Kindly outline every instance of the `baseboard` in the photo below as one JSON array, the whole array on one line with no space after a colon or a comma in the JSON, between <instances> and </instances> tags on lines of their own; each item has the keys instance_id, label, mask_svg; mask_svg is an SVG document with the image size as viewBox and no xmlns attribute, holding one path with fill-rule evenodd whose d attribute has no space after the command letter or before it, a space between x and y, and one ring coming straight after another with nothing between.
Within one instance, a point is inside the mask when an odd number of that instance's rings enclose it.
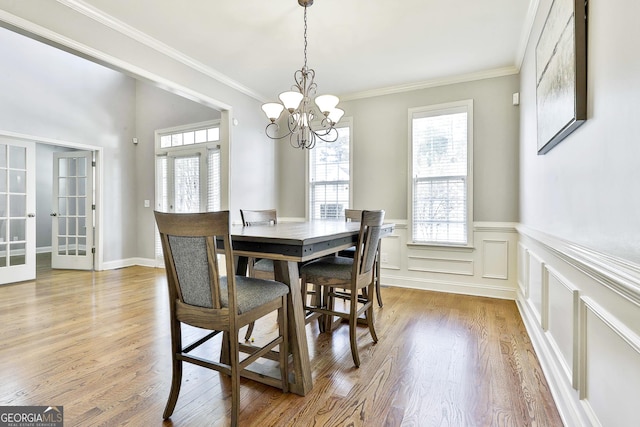
<instances>
[{"instance_id":1,"label":"baseboard","mask_svg":"<svg viewBox=\"0 0 640 427\"><path fill-rule=\"evenodd\" d=\"M103 262L102 266L102 270L111 270L128 267L135 266L155 267L156 263L155 259L139 258L130 258L128 259L119 260L113 261Z\"/></svg>"},{"instance_id":2,"label":"baseboard","mask_svg":"<svg viewBox=\"0 0 640 427\"><path fill-rule=\"evenodd\" d=\"M536 317L529 309L529 305L517 298L516 304L541 366L558 410L565 426L586 426L591 425L581 408L575 406L580 403L577 393L565 379L566 375L557 363L557 359L551 350L551 348L543 334Z\"/></svg>"},{"instance_id":3,"label":"baseboard","mask_svg":"<svg viewBox=\"0 0 640 427\"><path fill-rule=\"evenodd\" d=\"M474 283L465 283L449 281L439 281L431 279L420 279L389 275L382 273L382 282L383 286L389 286L414 289L418 289L441 292L494 298L501 299L516 300L516 290L512 287L507 286L503 287Z\"/></svg>"}]
</instances>

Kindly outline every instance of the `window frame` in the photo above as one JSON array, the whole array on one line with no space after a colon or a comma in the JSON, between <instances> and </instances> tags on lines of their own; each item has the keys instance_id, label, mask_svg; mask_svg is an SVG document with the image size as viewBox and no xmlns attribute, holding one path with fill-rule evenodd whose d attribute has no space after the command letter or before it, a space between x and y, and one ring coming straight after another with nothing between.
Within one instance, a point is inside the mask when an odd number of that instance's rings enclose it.
<instances>
[{"instance_id":1,"label":"window frame","mask_svg":"<svg viewBox=\"0 0 640 427\"><path fill-rule=\"evenodd\" d=\"M473 236L473 123L473 99L436 104L408 109L408 228L408 245L423 246L452 247L469 248L474 247ZM414 216L415 182L413 165L414 161L413 144L413 119L458 113L463 111L467 113L467 164L466 187L466 243L459 243L447 241L414 241Z\"/></svg>"},{"instance_id":2,"label":"window frame","mask_svg":"<svg viewBox=\"0 0 640 427\"><path fill-rule=\"evenodd\" d=\"M173 176L174 163L176 159L188 157L199 157L199 212L209 211L210 204L209 193L210 152L218 151L219 183L220 207L224 204L223 152L222 147L223 139L221 119L156 130L155 134L154 171L154 189L155 209L168 212L175 212L174 207L162 207L162 201L158 199L158 195L166 191L169 201L174 198L174 189L172 185L167 184L166 188L161 188L159 177L159 159L166 159L166 170L167 176ZM161 140L162 136L199 130L218 127L219 136L217 141L210 141L170 147L161 147ZM155 237L155 250L156 265L160 266L164 263L158 232L156 226Z\"/></svg>"},{"instance_id":3,"label":"window frame","mask_svg":"<svg viewBox=\"0 0 640 427\"><path fill-rule=\"evenodd\" d=\"M348 183L349 187L348 195L349 199L345 209L351 209L353 201L353 149L354 145L353 126L353 121L352 117L343 117L335 127L338 129L343 128L349 128L349 179ZM305 158L305 173L306 177L305 194L305 217L307 221L315 220L311 216L311 188L312 186L310 172L311 174L311 163L309 150L305 150L307 151ZM318 146L318 144L325 144L325 141L318 140L315 150ZM336 220L344 220L344 216L336 218Z\"/></svg>"}]
</instances>

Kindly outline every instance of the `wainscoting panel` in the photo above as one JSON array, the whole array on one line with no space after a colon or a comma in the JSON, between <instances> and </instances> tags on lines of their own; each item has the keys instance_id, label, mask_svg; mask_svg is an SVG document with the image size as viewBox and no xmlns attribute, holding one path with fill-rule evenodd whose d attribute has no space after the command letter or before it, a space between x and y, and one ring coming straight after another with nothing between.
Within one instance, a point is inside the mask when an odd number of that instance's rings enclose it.
<instances>
[{"instance_id":1,"label":"wainscoting panel","mask_svg":"<svg viewBox=\"0 0 640 427\"><path fill-rule=\"evenodd\" d=\"M529 267L528 290L528 304L530 304L536 316L537 323L542 326L543 300L543 278L545 277L544 272L544 263L540 257L529 251Z\"/></svg>"},{"instance_id":2,"label":"wainscoting panel","mask_svg":"<svg viewBox=\"0 0 640 427\"><path fill-rule=\"evenodd\" d=\"M518 245L518 283L519 291L525 300L529 297L528 285L529 273L529 255L528 251L524 245L519 242Z\"/></svg>"},{"instance_id":3,"label":"wainscoting panel","mask_svg":"<svg viewBox=\"0 0 640 427\"><path fill-rule=\"evenodd\" d=\"M640 389L640 337L630 330L613 315L602 308L590 298L584 298L581 302L583 306L584 321L583 326L583 342L581 348L581 370L580 395L591 419L596 420L603 426L638 426L638 393Z\"/></svg>"},{"instance_id":4,"label":"wainscoting panel","mask_svg":"<svg viewBox=\"0 0 640 427\"><path fill-rule=\"evenodd\" d=\"M482 264L483 270L482 277L487 278L492 278L506 280L508 279L508 264L509 242L505 240L491 240L485 239L482 243Z\"/></svg>"},{"instance_id":5,"label":"wainscoting panel","mask_svg":"<svg viewBox=\"0 0 640 427\"><path fill-rule=\"evenodd\" d=\"M579 291L552 269L547 269L548 281L548 310L547 329L549 342L555 352L555 356L561 364L567 377L576 390L578 386L578 372L576 368L578 364L578 313Z\"/></svg>"},{"instance_id":6,"label":"wainscoting panel","mask_svg":"<svg viewBox=\"0 0 640 427\"><path fill-rule=\"evenodd\" d=\"M518 248L518 292L516 301L535 350L566 426L638 426L637 396L640 389L640 266L577 245L518 224L519 239Z\"/></svg>"},{"instance_id":7,"label":"wainscoting panel","mask_svg":"<svg viewBox=\"0 0 640 427\"><path fill-rule=\"evenodd\" d=\"M380 249L381 267L390 270L399 270L401 267L401 254L402 252L400 247L401 241L400 237L397 235L392 235L382 239Z\"/></svg>"},{"instance_id":8,"label":"wainscoting panel","mask_svg":"<svg viewBox=\"0 0 640 427\"><path fill-rule=\"evenodd\" d=\"M414 255L408 257L408 270L415 271L437 273L441 273L472 276L474 271L473 260L471 259L467 260L463 259L447 258Z\"/></svg>"},{"instance_id":9,"label":"wainscoting panel","mask_svg":"<svg viewBox=\"0 0 640 427\"><path fill-rule=\"evenodd\" d=\"M517 288L517 259L516 249L518 245L517 232L513 223L474 223L473 245L469 247L454 247L414 244L410 240L406 220L396 220L388 219L396 224L393 235L383 240L381 253L382 285L395 286L508 299L515 299Z\"/></svg>"}]
</instances>

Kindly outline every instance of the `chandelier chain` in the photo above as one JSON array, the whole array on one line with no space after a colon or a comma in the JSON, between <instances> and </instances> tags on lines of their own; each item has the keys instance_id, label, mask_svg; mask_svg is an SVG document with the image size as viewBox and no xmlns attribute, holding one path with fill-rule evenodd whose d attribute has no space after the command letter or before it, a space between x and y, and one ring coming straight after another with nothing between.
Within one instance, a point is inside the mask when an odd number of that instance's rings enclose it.
<instances>
[{"instance_id":1,"label":"chandelier chain","mask_svg":"<svg viewBox=\"0 0 640 427\"><path fill-rule=\"evenodd\" d=\"M294 83L291 87L291 91L280 93L281 103L265 103L262 108L270 122L265 129L266 135L272 139L281 139L288 137L291 145L296 148L307 149L314 148L317 139L326 142L335 142L338 137L338 132L335 126L345 112L335 107L339 100L334 95L324 95L316 97L317 85L314 81L315 71L307 67L307 52L308 46L307 35L308 31L307 12L307 7L313 4L313 0L298 0L299 5L304 7L304 67L294 72ZM288 116L286 120L287 128L284 133L279 133L279 125L277 121L282 111L288 111ZM316 108L310 103L314 98L320 114L316 114Z\"/></svg>"},{"instance_id":2,"label":"chandelier chain","mask_svg":"<svg viewBox=\"0 0 640 427\"><path fill-rule=\"evenodd\" d=\"M307 7L305 4L304 11L304 68L306 71L307 67Z\"/></svg>"}]
</instances>

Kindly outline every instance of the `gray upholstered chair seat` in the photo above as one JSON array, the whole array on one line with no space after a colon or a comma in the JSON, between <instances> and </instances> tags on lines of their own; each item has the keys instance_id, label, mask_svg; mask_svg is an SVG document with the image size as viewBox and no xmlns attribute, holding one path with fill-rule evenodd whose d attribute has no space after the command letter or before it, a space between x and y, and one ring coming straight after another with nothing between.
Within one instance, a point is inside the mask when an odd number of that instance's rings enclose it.
<instances>
[{"instance_id":1,"label":"gray upholstered chair seat","mask_svg":"<svg viewBox=\"0 0 640 427\"><path fill-rule=\"evenodd\" d=\"M302 266L301 272L311 276L319 276L350 281L353 267L353 259L339 256L328 256L308 263Z\"/></svg>"},{"instance_id":2,"label":"gray upholstered chair seat","mask_svg":"<svg viewBox=\"0 0 640 427\"><path fill-rule=\"evenodd\" d=\"M261 259L257 261L256 261L253 267L255 271L268 272L274 273L274 267L273 260L269 259Z\"/></svg>"},{"instance_id":3,"label":"gray upholstered chair seat","mask_svg":"<svg viewBox=\"0 0 640 427\"><path fill-rule=\"evenodd\" d=\"M289 292L288 286L282 283L270 280L260 279L236 275L237 302L238 306L238 314L242 314L285 295ZM227 277L225 276L220 280L221 300L223 307L228 307Z\"/></svg>"}]
</instances>

